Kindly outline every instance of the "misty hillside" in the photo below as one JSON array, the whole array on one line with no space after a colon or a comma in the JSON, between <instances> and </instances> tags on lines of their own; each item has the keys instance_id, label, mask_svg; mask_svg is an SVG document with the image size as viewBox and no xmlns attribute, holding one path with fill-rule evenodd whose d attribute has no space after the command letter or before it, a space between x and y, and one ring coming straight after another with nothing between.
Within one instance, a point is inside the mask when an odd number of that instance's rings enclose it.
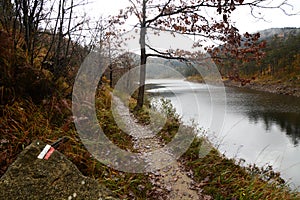
<instances>
[{"instance_id":1,"label":"misty hillside","mask_svg":"<svg viewBox=\"0 0 300 200\"><path fill-rule=\"evenodd\" d=\"M186 77L194 73L195 69L194 68L189 66L184 62L177 60L170 60L161 58L153 57L149 57L147 60L146 76L151 79L160 78L179 78ZM138 66L140 62L140 55L133 53L129 53L130 58L133 60L135 66Z\"/></svg>"},{"instance_id":2,"label":"misty hillside","mask_svg":"<svg viewBox=\"0 0 300 200\"><path fill-rule=\"evenodd\" d=\"M246 77L267 78L267 79L281 81L296 84L300 81L300 28L271 28L260 32L261 36L260 40L266 40L266 47L260 50L264 52L264 56L259 60L253 60L249 62L244 62L240 60L233 58L226 60L222 61L218 66L223 76L236 76L237 74L242 77Z\"/></svg>"},{"instance_id":3,"label":"misty hillside","mask_svg":"<svg viewBox=\"0 0 300 200\"><path fill-rule=\"evenodd\" d=\"M289 35L296 35L300 33L300 28L287 27L285 28L273 28L260 31L259 32L261 35L260 39L263 40L268 40L274 37L274 36L283 37L287 37Z\"/></svg>"}]
</instances>

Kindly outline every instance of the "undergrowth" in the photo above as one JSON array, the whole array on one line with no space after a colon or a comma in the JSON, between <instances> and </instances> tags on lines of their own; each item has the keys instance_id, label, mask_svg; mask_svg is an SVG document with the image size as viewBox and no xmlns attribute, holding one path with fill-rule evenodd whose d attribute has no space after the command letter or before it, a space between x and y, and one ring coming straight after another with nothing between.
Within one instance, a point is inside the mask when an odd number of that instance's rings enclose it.
<instances>
[{"instance_id":1,"label":"undergrowth","mask_svg":"<svg viewBox=\"0 0 300 200\"><path fill-rule=\"evenodd\" d=\"M272 200L276 199L280 200L285 199L291 199L296 200L300 199L300 192L292 191L286 184L284 180L280 177L280 173L274 172L271 166L267 166L266 168L260 168L254 165L243 167L240 166L238 161L233 159L229 159L219 153L217 149L213 148L205 157L199 156L202 150L200 145L204 146L209 143L206 138L202 138L196 137L188 150L179 160L183 164L187 171L192 171L192 179L196 182L199 187L203 189L203 193L211 196L215 199L224 200L256 200L267 199ZM167 119L165 124L162 129L157 135L166 143L170 142L176 134L182 122L169 100L162 99L161 102L162 111L167 114ZM148 123L149 115L149 105L143 108L137 115L141 123ZM131 108L134 108L134 102L132 102Z\"/></svg>"},{"instance_id":2,"label":"undergrowth","mask_svg":"<svg viewBox=\"0 0 300 200\"><path fill-rule=\"evenodd\" d=\"M299 193L291 191L281 178L278 173L273 172L271 168L269 170L261 169L255 166L243 167L239 166L236 160L227 158L219 153L215 148L209 154L202 158L199 158L199 150L204 140L203 138L196 138L193 142L188 151L181 157L181 161L188 170L192 170L194 179L203 190L204 193L213 196L213 198L222 200L229 199L253 200L268 199L272 200L276 199L280 200L285 199L300 199ZM269 181L263 180L263 176L267 176L269 174L273 174L269 176Z\"/></svg>"},{"instance_id":3,"label":"undergrowth","mask_svg":"<svg viewBox=\"0 0 300 200\"><path fill-rule=\"evenodd\" d=\"M94 159L81 142L74 125L71 110L71 101L67 99L60 99L53 97L52 99L43 101L43 103L39 105L34 104L31 100L20 99L11 105L1 106L0 115L1 119L0 128L0 176L4 174L8 167L16 158L21 151L34 140L38 139L47 143L51 143L64 136L70 137L70 141L60 146L58 150L68 157L78 168L85 175L94 178L111 190L115 196L121 199L157 199L160 194L155 191L149 179L147 174L134 174L121 172L108 167ZM199 159L199 149L204 139L202 138L196 138L186 153L179 159L187 171L192 171L193 178L199 187L203 189L203 193L210 195L215 199L300 199L299 193L293 192L285 185L279 175L273 172L271 168L265 169L260 169L255 166L245 168L238 166L235 160L228 159L221 155L214 149L205 157ZM97 115L99 123L107 137L122 149L134 151L130 136L129 136L119 129L113 118L111 110L111 90L106 86L99 89L96 96L96 101ZM177 132L181 122L179 117L170 103L166 100L162 102L162 107L166 114L167 118L166 122L162 129L157 135L166 143L170 142ZM141 124L149 124L150 104L146 104L144 108L135 114ZM129 105L132 110L136 103L135 99L130 99ZM266 172L262 176L261 171L266 171L273 176L267 176L272 181L266 181Z\"/></svg>"},{"instance_id":4,"label":"undergrowth","mask_svg":"<svg viewBox=\"0 0 300 200\"><path fill-rule=\"evenodd\" d=\"M103 184L117 197L121 199L156 199L155 193L152 189L152 185L149 181L147 175L143 174L134 174L121 172L108 167L94 159L81 142L74 125L71 110L71 101L67 99L58 99L53 97L52 99L43 101L39 106L30 100L20 99L16 101L11 105L1 106L0 114L1 118L0 129L0 176L2 176L10 165L16 158L21 151L32 142L37 139L50 144L60 138L66 136L71 139L68 142L60 146L58 150L71 160L84 175L97 179L99 183ZM107 137L122 149L133 150L131 138L120 130L114 121L110 108L111 97L109 88L105 86L100 88L96 96L96 101L97 115L99 123Z\"/></svg>"}]
</instances>

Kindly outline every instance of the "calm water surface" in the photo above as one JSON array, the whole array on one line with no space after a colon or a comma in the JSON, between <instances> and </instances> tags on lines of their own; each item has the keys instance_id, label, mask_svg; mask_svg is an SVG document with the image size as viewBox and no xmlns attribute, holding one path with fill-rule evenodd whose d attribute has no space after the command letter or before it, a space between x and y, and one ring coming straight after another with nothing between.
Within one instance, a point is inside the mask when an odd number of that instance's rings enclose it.
<instances>
[{"instance_id":1,"label":"calm water surface","mask_svg":"<svg viewBox=\"0 0 300 200\"><path fill-rule=\"evenodd\" d=\"M147 80L148 83L155 84L156 88L147 91L159 95L154 98L164 97L170 100L185 123L196 122L200 128L207 131L208 136L219 149L223 153L228 157L233 158L244 158L248 164L255 163L260 166L272 165L274 169L281 172L283 178L289 182L291 187L299 189L300 183L300 98L273 94L238 88L227 87L223 90L219 87L196 83L191 83L180 80L159 79L155 80ZM221 92L225 91L225 95Z\"/></svg>"}]
</instances>

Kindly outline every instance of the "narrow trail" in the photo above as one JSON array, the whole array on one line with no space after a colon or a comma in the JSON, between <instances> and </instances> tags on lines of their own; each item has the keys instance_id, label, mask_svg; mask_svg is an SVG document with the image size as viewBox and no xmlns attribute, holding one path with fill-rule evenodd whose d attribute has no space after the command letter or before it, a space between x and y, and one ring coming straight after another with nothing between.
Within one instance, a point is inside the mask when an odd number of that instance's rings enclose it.
<instances>
[{"instance_id":1,"label":"narrow trail","mask_svg":"<svg viewBox=\"0 0 300 200\"><path fill-rule=\"evenodd\" d=\"M168 191L167 197L161 197L161 199L176 200L203 200L201 199L207 200L211 199L211 197L201 194L201 188L194 186L196 185L192 179L187 175L191 172L186 172L179 162L175 161L167 166L159 170L153 171L149 174L150 179L152 183L155 187L157 191ZM142 153L145 152L149 152L160 148L164 146L163 141L159 138L152 132L150 127L141 125L137 123L137 121L131 113L129 113L128 109L118 97L113 96L113 102L114 110L122 119L122 129L132 136L135 149Z\"/></svg>"}]
</instances>

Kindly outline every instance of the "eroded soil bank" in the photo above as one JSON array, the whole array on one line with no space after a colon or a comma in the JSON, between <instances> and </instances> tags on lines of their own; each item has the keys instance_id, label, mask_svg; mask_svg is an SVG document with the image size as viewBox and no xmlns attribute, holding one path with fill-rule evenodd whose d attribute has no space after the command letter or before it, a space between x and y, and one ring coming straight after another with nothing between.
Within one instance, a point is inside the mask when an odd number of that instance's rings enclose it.
<instances>
[{"instance_id":1,"label":"eroded soil bank","mask_svg":"<svg viewBox=\"0 0 300 200\"><path fill-rule=\"evenodd\" d=\"M238 81L228 80L227 80L223 82L225 86L235 87L239 87L251 89L261 91L273 93L277 94L288 95L293 96L300 97L300 87L295 86L287 84L282 83L279 81L276 83L269 81L263 82L249 81L251 82L244 85L240 82Z\"/></svg>"}]
</instances>

